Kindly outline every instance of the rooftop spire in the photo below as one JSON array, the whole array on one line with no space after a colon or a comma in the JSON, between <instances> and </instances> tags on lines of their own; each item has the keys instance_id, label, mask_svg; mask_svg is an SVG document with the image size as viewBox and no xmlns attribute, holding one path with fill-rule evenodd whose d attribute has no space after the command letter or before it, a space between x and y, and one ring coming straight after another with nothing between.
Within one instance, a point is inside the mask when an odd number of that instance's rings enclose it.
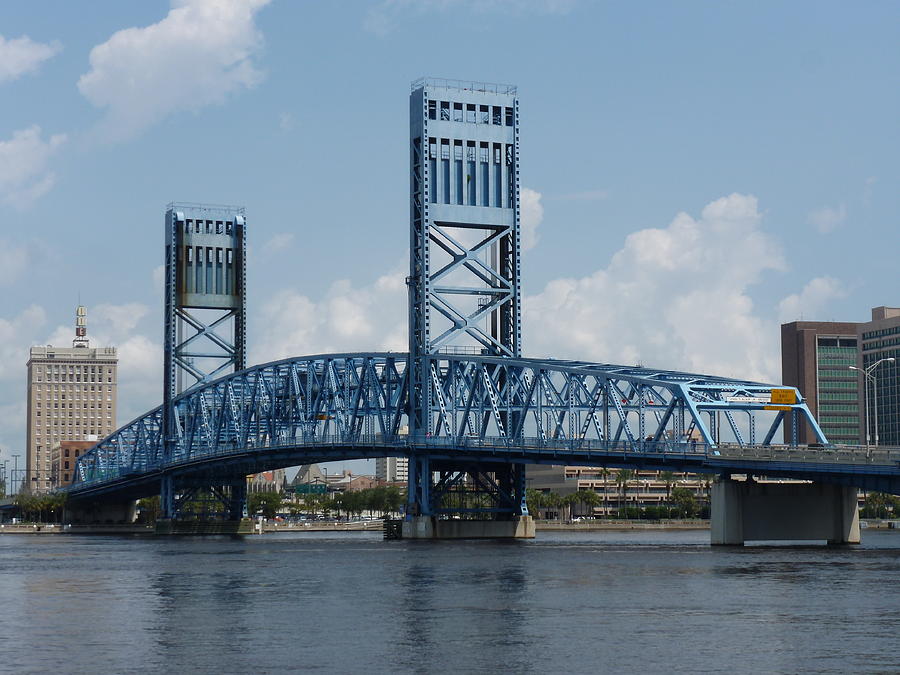
<instances>
[{"instance_id":1,"label":"rooftop spire","mask_svg":"<svg viewBox=\"0 0 900 675\"><path fill-rule=\"evenodd\" d=\"M73 347L81 347L85 348L89 346L89 341L87 337L86 318L86 309L83 305L79 304L76 309L75 338L73 341Z\"/></svg>"}]
</instances>

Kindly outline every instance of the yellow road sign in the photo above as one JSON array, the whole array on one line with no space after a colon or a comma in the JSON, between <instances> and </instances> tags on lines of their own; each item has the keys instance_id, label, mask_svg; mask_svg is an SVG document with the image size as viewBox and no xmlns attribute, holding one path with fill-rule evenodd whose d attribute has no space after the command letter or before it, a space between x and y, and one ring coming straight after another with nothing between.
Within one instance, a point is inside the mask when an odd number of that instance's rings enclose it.
<instances>
[{"instance_id":1,"label":"yellow road sign","mask_svg":"<svg viewBox=\"0 0 900 675\"><path fill-rule=\"evenodd\" d=\"M797 402L796 390L792 389L771 389L771 404L789 405L796 404Z\"/></svg>"}]
</instances>

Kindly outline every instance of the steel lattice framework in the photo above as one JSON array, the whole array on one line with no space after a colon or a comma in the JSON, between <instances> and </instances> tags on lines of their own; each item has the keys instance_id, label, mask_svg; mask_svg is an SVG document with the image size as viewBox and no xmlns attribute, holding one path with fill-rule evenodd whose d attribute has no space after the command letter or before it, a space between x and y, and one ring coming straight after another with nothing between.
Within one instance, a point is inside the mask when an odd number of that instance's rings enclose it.
<instances>
[{"instance_id":1,"label":"steel lattice framework","mask_svg":"<svg viewBox=\"0 0 900 675\"><path fill-rule=\"evenodd\" d=\"M253 471L329 459L374 457L391 454L427 456L432 470L439 473L448 462L458 466L537 463L568 463L603 466L638 466L712 472L745 471L747 463L763 459L768 475L808 475L830 470L832 482L844 480L867 484L881 476L880 488L892 491L900 475L897 459L890 455L865 458L845 448L839 457L833 449L785 451L771 442L786 413L803 418L826 442L803 400L773 415L763 403L742 400L766 398L773 385L668 371L568 361L451 356L432 359L429 377L434 427L415 436L402 433L409 417L408 355L401 353L315 355L252 367L186 393L174 401L176 440L169 457L163 452L161 406L125 426L77 459L72 496L111 493L155 494L164 475L183 481L195 476L218 476L226 483ZM422 495L437 513L441 484L440 479ZM694 428L705 441L696 444L688 440Z\"/></svg>"}]
</instances>

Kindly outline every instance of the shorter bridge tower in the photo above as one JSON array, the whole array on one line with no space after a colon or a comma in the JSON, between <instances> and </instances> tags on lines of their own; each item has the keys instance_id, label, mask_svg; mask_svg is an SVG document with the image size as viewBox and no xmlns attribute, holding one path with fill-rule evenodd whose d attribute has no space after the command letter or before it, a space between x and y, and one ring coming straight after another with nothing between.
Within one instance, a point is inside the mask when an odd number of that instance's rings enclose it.
<instances>
[{"instance_id":1,"label":"shorter bridge tower","mask_svg":"<svg viewBox=\"0 0 900 675\"><path fill-rule=\"evenodd\" d=\"M164 461L170 461L173 447L185 432L173 403L178 396L229 372L246 368L246 226L244 207L185 203L170 203L165 214L165 294L164 327L163 448ZM175 474L167 473L161 481L161 507L163 518L175 517L179 504L198 495L212 495L225 505L224 515L231 518L245 511L246 481L232 479L225 485L180 485Z\"/></svg>"}]
</instances>

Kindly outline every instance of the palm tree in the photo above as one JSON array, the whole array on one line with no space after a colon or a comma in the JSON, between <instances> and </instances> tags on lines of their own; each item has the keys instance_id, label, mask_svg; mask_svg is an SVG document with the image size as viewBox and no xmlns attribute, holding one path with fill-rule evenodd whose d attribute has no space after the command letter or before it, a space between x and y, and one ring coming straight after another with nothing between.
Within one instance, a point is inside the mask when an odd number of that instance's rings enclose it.
<instances>
[{"instance_id":1,"label":"palm tree","mask_svg":"<svg viewBox=\"0 0 900 675\"><path fill-rule=\"evenodd\" d=\"M671 490L676 481L675 473L671 471L661 471L658 476L660 480L664 481L666 490L666 503L667 509L671 508L670 500L671 494Z\"/></svg>"},{"instance_id":2,"label":"palm tree","mask_svg":"<svg viewBox=\"0 0 900 675\"><path fill-rule=\"evenodd\" d=\"M563 502L562 497L558 493L550 492L544 495L544 506L553 509L557 509L556 515L558 520L559 514L558 509L562 508Z\"/></svg>"},{"instance_id":3,"label":"palm tree","mask_svg":"<svg viewBox=\"0 0 900 675\"><path fill-rule=\"evenodd\" d=\"M603 501L598 493L593 490L583 490L578 493L581 498L581 503L588 507L590 514L593 515L595 507Z\"/></svg>"},{"instance_id":4,"label":"palm tree","mask_svg":"<svg viewBox=\"0 0 900 675\"><path fill-rule=\"evenodd\" d=\"M567 508L567 516L566 520L571 521L573 518L573 506L577 503L581 502L582 494L581 490L567 495L562 499L563 503Z\"/></svg>"},{"instance_id":5,"label":"palm tree","mask_svg":"<svg viewBox=\"0 0 900 675\"><path fill-rule=\"evenodd\" d=\"M634 478L636 472L626 469L621 469L616 472L615 480L620 492L621 499L620 502L620 515L624 518L624 511L626 502L628 482Z\"/></svg>"},{"instance_id":6,"label":"palm tree","mask_svg":"<svg viewBox=\"0 0 900 675\"><path fill-rule=\"evenodd\" d=\"M600 474L603 479L603 512L605 516L608 516L607 502L608 500L607 487L608 479L611 474L610 470L606 467L601 467Z\"/></svg>"}]
</instances>

